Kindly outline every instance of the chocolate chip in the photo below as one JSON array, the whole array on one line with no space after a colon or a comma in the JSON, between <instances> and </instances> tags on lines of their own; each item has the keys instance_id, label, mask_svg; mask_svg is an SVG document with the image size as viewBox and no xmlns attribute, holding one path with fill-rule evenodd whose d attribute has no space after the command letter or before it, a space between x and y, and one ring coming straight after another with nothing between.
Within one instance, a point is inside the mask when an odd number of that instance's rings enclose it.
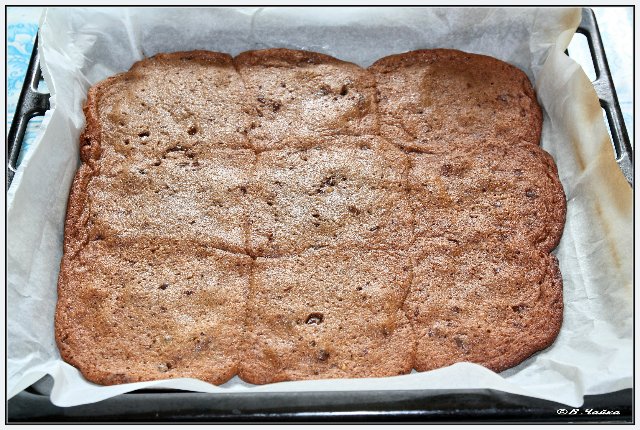
<instances>
[{"instance_id":1,"label":"chocolate chip","mask_svg":"<svg viewBox=\"0 0 640 430\"><path fill-rule=\"evenodd\" d=\"M468 353L469 349L468 345L466 343L463 339L459 337L455 337L454 340L456 344L456 346L460 349L465 353Z\"/></svg>"},{"instance_id":2,"label":"chocolate chip","mask_svg":"<svg viewBox=\"0 0 640 430\"><path fill-rule=\"evenodd\" d=\"M323 321L323 314L321 313L311 313L307 318L305 322L305 324L312 325L318 325L322 323Z\"/></svg>"},{"instance_id":3,"label":"chocolate chip","mask_svg":"<svg viewBox=\"0 0 640 430\"><path fill-rule=\"evenodd\" d=\"M317 357L319 361L326 361L328 360L330 356L329 352L326 351L322 349L318 352Z\"/></svg>"},{"instance_id":4,"label":"chocolate chip","mask_svg":"<svg viewBox=\"0 0 640 430\"><path fill-rule=\"evenodd\" d=\"M331 91L329 87L325 85L324 85L320 87L318 93L319 95L324 96L328 95Z\"/></svg>"},{"instance_id":5,"label":"chocolate chip","mask_svg":"<svg viewBox=\"0 0 640 430\"><path fill-rule=\"evenodd\" d=\"M519 313L525 310L526 308L526 306L521 304L519 305L511 306L512 310L515 312Z\"/></svg>"}]
</instances>

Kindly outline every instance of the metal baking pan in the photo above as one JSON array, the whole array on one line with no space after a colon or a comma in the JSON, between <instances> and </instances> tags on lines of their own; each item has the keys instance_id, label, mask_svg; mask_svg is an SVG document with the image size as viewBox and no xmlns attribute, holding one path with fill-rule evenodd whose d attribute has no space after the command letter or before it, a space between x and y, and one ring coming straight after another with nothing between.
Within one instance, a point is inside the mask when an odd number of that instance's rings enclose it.
<instances>
[{"instance_id":1,"label":"metal baking pan","mask_svg":"<svg viewBox=\"0 0 640 430\"><path fill-rule=\"evenodd\" d=\"M269 421L273 422L304 421L360 422L364 421L465 422L633 422L633 399L632 388L610 393L586 396L582 407L576 408L548 401L491 390L417 390L395 391L270 393L245 393L211 394L164 390L140 390L91 404L64 408L53 405L48 398L53 381L48 376L7 401L6 422L89 422L228 421ZM593 84L608 119L616 160L629 183L633 184L633 154L594 14L590 8L583 8L582 20L577 32L584 34L587 38L597 77ZM49 94L39 93L36 89L41 78L36 41L7 141L7 189L11 183L28 121L34 116L43 115L49 108Z\"/></svg>"}]
</instances>

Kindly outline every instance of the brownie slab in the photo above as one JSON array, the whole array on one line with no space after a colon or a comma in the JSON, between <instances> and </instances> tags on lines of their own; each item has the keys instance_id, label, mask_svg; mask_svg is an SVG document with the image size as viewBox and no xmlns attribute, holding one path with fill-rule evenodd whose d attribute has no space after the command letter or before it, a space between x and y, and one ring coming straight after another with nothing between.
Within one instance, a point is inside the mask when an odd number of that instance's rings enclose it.
<instances>
[{"instance_id":1,"label":"brownie slab","mask_svg":"<svg viewBox=\"0 0 640 430\"><path fill-rule=\"evenodd\" d=\"M260 384L289 380L388 376L408 373L412 367L414 356L413 334L407 318L402 309L402 303L408 291L411 271L410 260L405 254L382 251L339 251L323 249L308 251L295 256L276 258L259 258L255 261L247 310L247 350L239 372L240 377L247 382Z\"/></svg>"},{"instance_id":2,"label":"brownie slab","mask_svg":"<svg viewBox=\"0 0 640 430\"><path fill-rule=\"evenodd\" d=\"M244 81L254 112L248 135L253 147L258 150L285 148L289 139L336 135L355 135L376 134L378 130L375 79L370 72L354 64L342 61L324 54L286 49L269 49L242 53L233 60Z\"/></svg>"},{"instance_id":3,"label":"brownie slab","mask_svg":"<svg viewBox=\"0 0 640 430\"><path fill-rule=\"evenodd\" d=\"M69 198L55 327L60 355L95 383L112 384L189 376L219 385L238 373L245 381L259 384L289 380L390 376L470 361L500 372L553 343L562 322L562 281L555 258L549 254L561 238L567 204L552 157L538 147L542 114L525 73L497 59L449 50L417 51L381 59L367 70L322 54L284 49L244 52L237 57L206 51L160 54L136 63L130 70L91 87L84 111L88 122L80 140L81 161Z\"/></svg>"},{"instance_id":4,"label":"brownie slab","mask_svg":"<svg viewBox=\"0 0 640 430\"><path fill-rule=\"evenodd\" d=\"M405 304L416 338L416 359L414 368L420 372L446 366L462 361L474 362L498 372L516 365L536 352L549 346L555 339L561 326L563 309L562 294L562 281L556 257L517 242L496 244L489 241L470 243L456 243L444 238L431 238L416 241L412 286Z\"/></svg>"},{"instance_id":5,"label":"brownie slab","mask_svg":"<svg viewBox=\"0 0 640 430\"><path fill-rule=\"evenodd\" d=\"M375 62L369 69L376 76L379 105L381 135L408 149L431 152L446 153L453 145L474 146L477 141L494 139L508 147L525 143L539 145L542 123L542 113L529 79L521 70L496 58L447 49L413 51L386 57Z\"/></svg>"},{"instance_id":6,"label":"brownie slab","mask_svg":"<svg viewBox=\"0 0 640 430\"><path fill-rule=\"evenodd\" d=\"M229 253L203 245L162 241L150 243L120 242L117 246L98 240L88 242L75 256L65 255L58 284L58 301L56 315L56 340L63 359L78 368L89 381L105 385L179 377L193 377L215 384L221 384L234 376L243 353L239 340L244 337L245 308L249 287L250 257Z\"/></svg>"},{"instance_id":7,"label":"brownie slab","mask_svg":"<svg viewBox=\"0 0 640 430\"><path fill-rule=\"evenodd\" d=\"M251 206L249 218L249 240L252 255L263 256L291 255L312 248L327 247L357 249L404 249L411 243L413 231L413 219L405 191L408 162L406 155L382 139L377 137L340 137L314 139L311 146L305 149L288 149L267 151L258 155L254 178L248 193Z\"/></svg>"}]
</instances>

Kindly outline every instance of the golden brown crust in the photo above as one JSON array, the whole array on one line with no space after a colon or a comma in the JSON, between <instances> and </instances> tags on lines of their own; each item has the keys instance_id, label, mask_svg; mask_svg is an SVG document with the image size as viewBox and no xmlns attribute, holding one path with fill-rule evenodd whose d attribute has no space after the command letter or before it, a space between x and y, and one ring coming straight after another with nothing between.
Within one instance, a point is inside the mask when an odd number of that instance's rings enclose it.
<instances>
[{"instance_id":1,"label":"golden brown crust","mask_svg":"<svg viewBox=\"0 0 640 430\"><path fill-rule=\"evenodd\" d=\"M325 64L348 65L352 67L357 68L355 64L346 62L325 54L315 52L282 48L271 48L269 49L245 51L235 57L236 64L241 67L250 67L254 66L267 67L281 67L285 68L294 67L309 67L314 65Z\"/></svg>"},{"instance_id":2,"label":"golden brown crust","mask_svg":"<svg viewBox=\"0 0 640 430\"><path fill-rule=\"evenodd\" d=\"M315 140L308 148L265 151L258 155L256 167L248 193L251 206L250 215L249 248L252 255L273 257L300 253L309 248L386 249L406 249L413 239L413 218L405 190L409 165L407 156L383 139L375 136L361 137L339 136Z\"/></svg>"},{"instance_id":3,"label":"golden brown crust","mask_svg":"<svg viewBox=\"0 0 640 430\"><path fill-rule=\"evenodd\" d=\"M289 147L302 140L322 136L378 134L378 125L375 80L370 72L352 63L345 62L323 54L285 49L269 49L242 53L233 60L243 79L255 113L248 134L254 149L259 151Z\"/></svg>"},{"instance_id":4,"label":"golden brown crust","mask_svg":"<svg viewBox=\"0 0 640 430\"><path fill-rule=\"evenodd\" d=\"M414 275L411 291L404 305L412 323L417 343L415 369L421 371L430 370L463 361L478 363L497 372L515 366L536 352L548 347L557 337L562 321L562 279L555 256L533 249L525 243L511 242L497 245L489 241L467 242L453 242L444 238L417 239L414 249Z\"/></svg>"},{"instance_id":5,"label":"golden brown crust","mask_svg":"<svg viewBox=\"0 0 640 430\"><path fill-rule=\"evenodd\" d=\"M62 357L80 370L87 379L100 384L109 384L181 377L193 377L215 384L222 384L235 375L243 353L236 340L244 337L244 319L249 283L250 257L229 253L194 243L157 242L152 244L124 241L114 245L101 240L90 241L74 258L66 258L59 282L59 298L56 315L56 340Z\"/></svg>"},{"instance_id":6,"label":"golden brown crust","mask_svg":"<svg viewBox=\"0 0 640 430\"><path fill-rule=\"evenodd\" d=\"M379 251L337 251L328 249L310 250L295 256L275 258L257 258L254 264L247 315L247 345L245 357L240 366L240 377L247 382L260 384L291 380L356 377L372 377L391 376L410 372L414 359L414 345L413 334L402 306L409 288L411 273L410 259L407 254Z\"/></svg>"},{"instance_id":7,"label":"golden brown crust","mask_svg":"<svg viewBox=\"0 0 640 430\"><path fill-rule=\"evenodd\" d=\"M375 62L369 69L375 75L378 89L381 134L406 149L440 153L447 152L452 145L475 145L478 140L497 140L510 147L524 143L539 145L542 123L542 112L529 79L521 70L496 58L449 49L434 49L413 51L386 57Z\"/></svg>"},{"instance_id":8,"label":"golden brown crust","mask_svg":"<svg viewBox=\"0 0 640 430\"><path fill-rule=\"evenodd\" d=\"M170 63L180 62L189 63L198 62L206 65L223 66L231 66L233 59L229 54L203 50L195 50L191 51L185 51L169 53L160 53L155 55L149 59L142 60L135 63L132 67L133 70L149 62L149 60L156 61L160 61Z\"/></svg>"},{"instance_id":9,"label":"golden brown crust","mask_svg":"<svg viewBox=\"0 0 640 430\"><path fill-rule=\"evenodd\" d=\"M107 79L90 88L84 110L87 123L80 139L81 165L73 181L68 204L55 324L56 340L62 357L95 383L110 384L189 376L220 385L236 374L252 384L305 379L385 376L435 368L469 360L500 372L553 343L562 322L562 280L555 257L548 254L560 241L567 205L553 158L538 147L542 115L529 81L521 71L496 59L450 50L417 51L381 59L368 70L323 54L283 49L244 52L234 59L227 54L199 51L160 54L134 64L130 71ZM449 96L432 99L430 114L413 112L415 99L433 93ZM472 86L458 91L454 84L467 76ZM376 98L376 77L381 98L380 115ZM469 122L452 126L456 118Z\"/></svg>"}]
</instances>

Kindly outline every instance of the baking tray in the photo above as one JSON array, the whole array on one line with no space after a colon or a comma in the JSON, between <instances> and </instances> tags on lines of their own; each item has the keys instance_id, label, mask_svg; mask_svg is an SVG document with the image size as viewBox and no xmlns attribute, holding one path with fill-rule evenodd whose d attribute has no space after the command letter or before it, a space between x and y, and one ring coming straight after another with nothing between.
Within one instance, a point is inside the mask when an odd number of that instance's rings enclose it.
<instances>
[{"instance_id":1,"label":"baking tray","mask_svg":"<svg viewBox=\"0 0 640 430\"><path fill-rule=\"evenodd\" d=\"M225 421L356 421L518 422L633 422L633 391L629 389L604 394L585 396L583 407L575 408L553 402L491 390L431 390L289 393L237 393L221 394L195 393L172 390L139 390L92 404L64 408L53 405L48 398L53 381L48 376L7 401L6 422L92 422ZM607 118L617 163L631 186L633 186L633 152L623 118L594 13L590 8L583 8L581 24L576 31L586 36L597 76L593 84ZM49 108L49 95L36 91L41 77L36 38L26 76L7 139L7 190L12 180L28 121L34 116L43 115Z\"/></svg>"}]
</instances>

